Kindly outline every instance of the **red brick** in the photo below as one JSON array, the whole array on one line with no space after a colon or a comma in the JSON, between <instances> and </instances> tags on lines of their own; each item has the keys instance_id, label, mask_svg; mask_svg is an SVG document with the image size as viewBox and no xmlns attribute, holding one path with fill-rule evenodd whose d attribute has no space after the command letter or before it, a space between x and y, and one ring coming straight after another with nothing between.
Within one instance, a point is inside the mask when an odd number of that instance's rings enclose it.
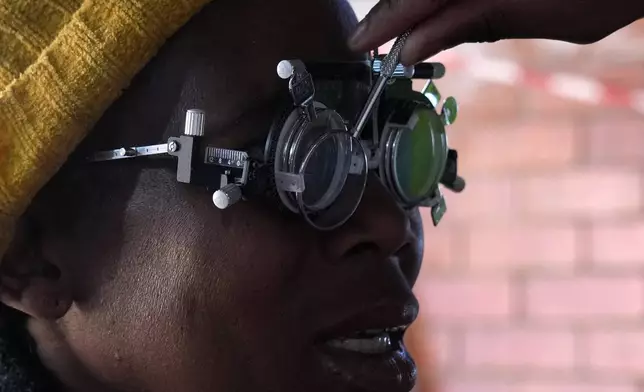
<instances>
[{"instance_id":1,"label":"red brick","mask_svg":"<svg viewBox=\"0 0 644 392\"><path fill-rule=\"evenodd\" d=\"M446 382L443 389L439 392L640 392L637 388L635 382L621 381L592 381L581 379L559 381L555 379L536 379L534 377L516 382L496 380L490 380L488 377L480 379L469 377L465 380L466 376L456 375L451 377L451 381ZM506 378L512 379L512 375L508 374ZM417 392L432 392L420 390Z\"/></svg>"},{"instance_id":2,"label":"red brick","mask_svg":"<svg viewBox=\"0 0 644 392\"><path fill-rule=\"evenodd\" d=\"M575 381L569 381L557 382L556 380L548 381L543 380L537 381L525 382L515 388L513 392L638 392L635 382L628 382L627 380L610 382L611 381L591 381L582 379Z\"/></svg>"},{"instance_id":3,"label":"red brick","mask_svg":"<svg viewBox=\"0 0 644 392\"><path fill-rule=\"evenodd\" d=\"M482 126L490 128L494 125L502 127L510 123L515 123L520 119L521 105L521 97L517 90L508 86L489 85L475 80L458 70L451 72L448 67L446 77L435 82L444 99L450 96L455 97L458 103L458 116L456 122L447 128L449 145L453 148L461 149L463 147L462 140L475 134L480 131ZM420 91L425 85L424 81L416 81L413 88Z\"/></svg>"},{"instance_id":4,"label":"red brick","mask_svg":"<svg viewBox=\"0 0 644 392\"><path fill-rule=\"evenodd\" d=\"M465 379L466 377L457 374L444 384L444 388L438 392L517 392L516 386L511 383L498 380L491 380L487 378L476 379L470 376ZM419 392L434 392L432 391L416 391Z\"/></svg>"},{"instance_id":5,"label":"red brick","mask_svg":"<svg viewBox=\"0 0 644 392\"><path fill-rule=\"evenodd\" d=\"M453 127L462 131L476 132L483 123L498 123L517 119L522 113L524 92L514 86L503 85L488 83L470 75L460 66L455 67L452 60L467 61L471 56L472 52L477 52L481 45L464 45L441 53L429 60L440 62L446 65L446 75L442 78L435 80L435 83L443 97L454 96L459 104L459 118ZM422 82L416 82L414 85L416 89L422 88ZM463 128L461 124L468 124Z\"/></svg>"},{"instance_id":6,"label":"red brick","mask_svg":"<svg viewBox=\"0 0 644 392\"><path fill-rule=\"evenodd\" d=\"M592 251L593 263L600 265L604 264L613 265L644 265L644 222L639 220L638 222L630 222L606 224L598 224L593 227L591 231L591 237L589 245Z\"/></svg>"},{"instance_id":7,"label":"red brick","mask_svg":"<svg viewBox=\"0 0 644 392\"><path fill-rule=\"evenodd\" d=\"M641 115L631 115L629 117L605 114L591 121L586 127L586 131L588 135L588 159L594 163L637 163L644 160L644 155L641 148L644 144L644 120Z\"/></svg>"},{"instance_id":8,"label":"red brick","mask_svg":"<svg viewBox=\"0 0 644 392\"><path fill-rule=\"evenodd\" d=\"M642 71L642 65L644 61L644 52L629 50L633 47L643 47L644 43L644 34L633 35L634 30L624 29L608 38L606 44L609 40L611 45L595 45L596 50L594 55L599 56L605 56L616 55L620 56L620 61L616 63L594 62L589 68L592 76L607 84L629 90L644 88L644 75ZM641 29L644 24L640 24Z\"/></svg>"},{"instance_id":9,"label":"red brick","mask_svg":"<svg viewBox=\"0 0 644 392\"><path fill-rule=\"evenodd\" d=\"M482 124L514 123L521 118L525 100L523 91L512 86L484 83L456 70L452 72L448 72L444 78L436 82L439 89L444 96L454 96L459 104L459 116L454 126L460 133L467 129L469 134L473 134L479 130Z\"/></svg>"},{"instance_id":10,"label":"red brick","mask_svg":"<svg viewBox=\"0 0 644 392\"><path fill-rule=\"evenodd\" d=\"M438 330L422 313L414 324L409 328L405 336L405 343L416 363L418 367L419 371L417 382L417 390L434 391L437 385L440 384L443 372L446 372L451 366L455 365L455 361L460 355L454 352L454 348L452 336L452 331Z\"/></svg>"},{"instance_id":11,"label":"red brick","mask_svg":"<svg viewBox=\"0 0 644 392\"><path fill-rule=\"evenodd\" d=\"M429 208L421 208L421 214L424 225L424 251L423 262L421 270L422 275L434 273L438 271L451 271L457 268L458 262L454 247L457 243L459 233L451 227L447 225L440 225L434 228Z\"/></svg>"},{"instance_id":12,"label":"red brick","mask_svg":"<svg viewBox=\"0 0 644 392\"><path fill-rule=\"evenodd\" d=\"M495 321L506 320L512 312L512 294L508 279L494 278L489 279L469 277L441 277L434 279L425 279L416 287L416 292L422 304L422 311L426 312L433 323L442 324Z\"/></svg>"},{"instance_id":13,"label":"red brick","mask_svg":"<svg viewBox=\"0 0 644 392\"><path fill-rule=\"evenodd\" d=\"M485 55L493 58L510 59L516 61L517 63L528 64L532 67L539 61L543 61L544 59L540 52L533 41L525 41L525 42L510 40L505 40L485 45L476 49L483 51Z\"/></svg>"},{"instance_id":14,"label":"red brick","mask_svg":"<svg viewBox=\"0 0 644 392\"><path fill-rule=\"evenodd\" d=\"M587 346L588 354L585 364L589 366L588 370L595 374L606 374L616 376L635 376L640 377L644 375L644 331L640 330L625 331L620 329L614 329L598 332L592 332L587 335Z\"/></svg>"},{"instance_id":15,"label":"red brick","mask_svg":"<svg viewBox=\"0 0 644 392\"><path fill-rule=\"evenodd\" d=\"M569 321L634 320L641 318L644 310L643 298L644 286L639 278L630 276L598 277L544 278L533 277L527 281L526 313L530 319L565 322Z\"/></svg>"},{"instance_id":16,"label":"red brick","mask_svg":"<svg viewBox=\"0 0 644 392\"><path fill-rule=\"evenodd\" d=\"M513 200L511 179L507 177L477 176L468 176L467 173L463 173L467 184L465 189L462 193L456 194L446 191L445 195L447 206L447 212L444 219L447 225L451 222L497 221L501 220L506 221L516 217L517 209Z\"/></svg>"},{"instance_id":17,"label":"red brick","mask_svg":"<svg viewBox=\"0 0 644 392\"><path fill-rule=\"evenodd\" d=\"M429 372L430 368L439 368L444 369L449 367L459 360L460 355L455 351L457 348L454 344L453 336L451 331L438 329L434 324L424 317L420 317L406 332L405 341L410 352L419 366L426 367Z\"/></svg>"},{"instance_id":18,"label":"red brick","mask_svg":"<svg viewBox=\"0 0 644 392\"><path fill-rule=\"evenodd\" d=\"M552 72L579 72L579 60L583 55L585 49L581 46L561 41L547 40L534 40L529 43L523 44L517 41L518 48L524 45L533 47L533 56L527 64L536 71L547 73Z\"/></svg>"},{"instance_id":19,"label":"red brick","mask_svg":"<svg viewBox=\"0 0 644 392\"><path fill-rule=\"evenodd\" d=\"M543 170L565 167L572 163L576 156L576 130L570 121L540 121L524 121L490 126L483 124L474 132L469 132L462 146L458 146L459 152L459 163L464 171L468 173L513 172L538 169Z\"/></svg>"},{"instance_id":20,"label":"red brick","mask_svg":"<svg viewBox=\"0 0 644 392\"><path fill-rule=\"evenodd\" d=\"M595 76L601 81L607 85L626 90L634 90L644 88L644 76L642 72L642 63L644 60L644 55L639 51L631 51L636 55L629 60L632 60L620 66L614 66L598 70L600 74ZM644 44L644 37L640 37L639 40L640 45Z\"/></svg>"},{"instance_id":21,"label":"red brick","mask_svg":"<svg viewBox=\"0 0 644 392\"><path fill-rule=\"evenodd\" d=\"M550 121L557 120L566 120L587 118L594 115L598 109L594 106L574 101L553 95L548 92L534 89L534 88L527 87L522 89L525 108L525 118L535 120L540 120L549 119ZM554 72L564 72L565 70L558 66Z\"/></svg>"},{"instance_id":22,"label":"red brick","mask_svg":"<svg viewBox=\"0 0 644 392\"><path fill-rule=\"evenodd\" d=\"M544 330L515 327L490 330L471 330L466 332L465 339L465 367L475 371L494 371L532 373L546 371L557 371L573 369L575 364L575 347L574 336L570 331L558 330Z\"/></svg>"},{"instance_id":23,"label":"red brick","mask_svg":"<svg viewBox=\"0 0 644 392\"><path fill-rule=\"evenodd\" d=\"M577 236L574 225L563 223L558 224L535 226L503 225L473 226L469 238L469 268L477 270L512 270L520 268L531 268L551 270L571 269L575 265Z\"/></svg>"},{"instance_id":24,"label":"red brick","mask_svg":"<svg viewBox=\"0 0 644 392\"><path fill-rule=\"evenodd\" d=\"M641 204L639 172L623 168L619 169L599 168L585 168L561 173L551 173L547 175L526 177L517 184L517 197L522 207L527 214L542 217L557 218L562 219L566 217L604 217L632 213L638 210Z\"/></svg>"},{"instance_id":25,"label":"red brick","mask_svg":"<svg viewBox=\"0 0 644 392\"><path fill-rule=\"evenodd\" d=\"M448 368L454 364L459 360L459 354L452 335L450 332L444 331L437 331L432 334L430 331L430 339L435 348L436 360L440 367L444 368Z\"/></svg>"}]
</instances>

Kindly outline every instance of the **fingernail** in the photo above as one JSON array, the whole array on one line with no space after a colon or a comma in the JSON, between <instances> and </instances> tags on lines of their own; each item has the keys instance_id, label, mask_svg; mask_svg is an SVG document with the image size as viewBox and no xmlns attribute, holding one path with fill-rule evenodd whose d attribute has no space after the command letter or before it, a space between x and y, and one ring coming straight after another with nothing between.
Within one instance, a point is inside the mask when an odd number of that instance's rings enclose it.
<instances>
[{"instance_id":1,"label":"fingernail","mask_svg":"<svg viewBox=\"0 0 644 392\"><path fill-rule=\"evenodd\" d=\"M367 20L365 19L359 23L349 40L349 46L353 48L355 48L359 46L361 42L360 42L364 33L366 30L367 24Z\"/></svg>"}]
</instances>

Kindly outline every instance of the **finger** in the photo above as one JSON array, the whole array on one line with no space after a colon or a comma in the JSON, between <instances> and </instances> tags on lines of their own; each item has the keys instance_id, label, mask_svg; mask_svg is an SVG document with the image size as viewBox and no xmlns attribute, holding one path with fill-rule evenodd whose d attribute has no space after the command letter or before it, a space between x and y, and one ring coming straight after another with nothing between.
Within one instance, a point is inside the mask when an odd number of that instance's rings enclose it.
<instances>
[{"instance_id":1,"label":"finger","mask_svg":"<svg viewBox=\"0 0 644 392\"><path fill-rule=\"evenodd\" d=\"M349 46L356 51L366 51L379 47L394 38L400 35L405 31L431 15L443 6L448 0L380 0L376 5L360 23L355 32L350 39Z\"/></svg>"},{"instance_id":2,"label":"finger","mask_svg":"<svg viewBox=\"0 0 644 392\"><path fill-rule=\"evenodd\" d=\"M440 52L454 47L464 43L477 42L494 42L503 38L499 33L490 17L489 9L484 9L480 6L474 6L469 2L462 2L453 7L445 8L434 16L426 20L420 25L416 27L406 42L401 54L401 62L406 65L412 65L424 60Z\"/></svg>"}]
</instances>

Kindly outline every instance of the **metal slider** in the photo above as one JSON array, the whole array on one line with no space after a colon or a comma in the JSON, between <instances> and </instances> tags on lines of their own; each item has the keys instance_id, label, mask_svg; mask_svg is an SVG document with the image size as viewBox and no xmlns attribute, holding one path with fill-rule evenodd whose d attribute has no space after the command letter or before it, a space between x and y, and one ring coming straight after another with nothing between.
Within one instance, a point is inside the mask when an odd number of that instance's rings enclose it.
<instances>
[{"instance_id":1,"label":"metal slider","mask_svg":"<svg viewBox=\"0 0 644 392\"><path fill-rule=\"evenodd\" d=\"M413 78L415 73L415 66L405 66L401 64L398 64L395 69L391 77L396 78ZM376 59L373 63L372 69L374 73L380 73L382 68L382 60Z\"/></svg>"},{"instance_id":2,"label":"metal slider","mask_svg":"<svg viewBox=\"0 0 644 392\"><path fill-rule=\"evenodd\" d=\"M164 144L122 148L98 152L89 157L89 160L93 162L116 160L133 158L141 156L148 156L159 155L168 153L168 143Z\"/></svg>"}]
</instances>

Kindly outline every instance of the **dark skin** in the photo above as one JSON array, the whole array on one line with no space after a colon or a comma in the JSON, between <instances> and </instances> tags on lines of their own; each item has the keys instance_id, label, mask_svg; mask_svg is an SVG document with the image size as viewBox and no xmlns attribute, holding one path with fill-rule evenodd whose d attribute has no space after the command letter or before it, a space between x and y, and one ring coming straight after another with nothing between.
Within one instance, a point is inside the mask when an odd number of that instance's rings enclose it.
<instances>
[{"instance_id":1,"label":"dark skin","mask_svg":"<svg viewBox=\"0 0 644 392\"><path fill-rule=\"evenodd\" d=\"M644 17L644 2L640 0L572 0L568 1L552 0L380 0L355 32L350 41L351 47L357 51L372 49L403 33L410 28L414 29L402 53L401 61L406 64L414 64L443 51L464 43L493 42L505 39L549 39L581 44L594 43L639 19Z\"/></svg>"},{"instance_id":2,"label":"dark skin","mask_svg":"<svg viewBox=\"0 0 644 392\"><path fill-rule=\"evenodd\" d=\"M114 392L119 391L299 391L363 391L322 370L314 342L320 331L360 313L383 314L401 312L411 322L418 308L411 289L421 263L422 229L418 212L402 210L375 176L370 178L362 203L348 223L333 232L317 232L302 219L261 202L243 202L226 211L216 210L205 190L176 183L174 170L132 161L92 167L68 167L35 199L2 266L2 302L28 315L28 329L37 344L42 361L70 391ZM88 151L131 145L153 144L181 131L184 110L196 107L208 112L207 134L210 144L236 148L266 136L273 114L275 93L286 89L286 84L275 75L275 66L281 59L352 60L363 58L349 51L346 42L357 20L345 1L310 0L304 9L298 1L220 0L208 6L168 43L127 92L105 115L81 149ZM87 192L77 192L73 181L93 184Z\"/></svg>"}]
</instances>

